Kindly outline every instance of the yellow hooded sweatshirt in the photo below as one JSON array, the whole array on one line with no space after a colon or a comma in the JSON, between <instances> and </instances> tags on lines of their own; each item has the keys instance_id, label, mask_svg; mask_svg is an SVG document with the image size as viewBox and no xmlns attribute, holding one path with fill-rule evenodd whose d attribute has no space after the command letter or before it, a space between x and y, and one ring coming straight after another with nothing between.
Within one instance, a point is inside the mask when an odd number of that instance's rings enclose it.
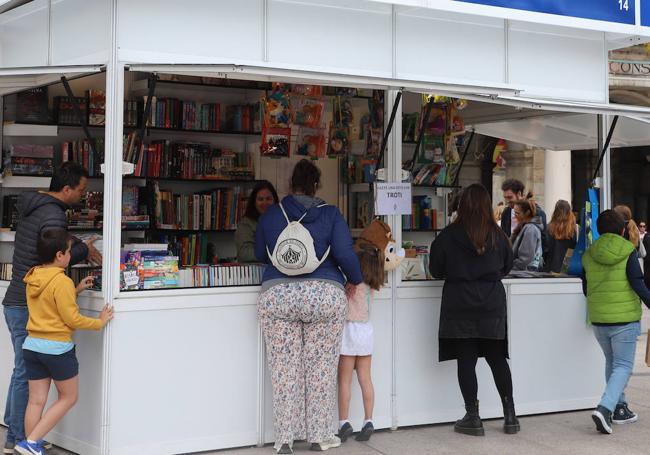
<instances>
[{"instance_id":1,"label":"yellow hooded sweatshirt","mask_svg":"<svg viewBox=\"0 0 650 455\"><path fill-rule=\"evenodd\" d=\"M29 314L27 329L29 336L36 338L64 342L72 342L72 335L75 329L99 330L103 327L99 319L89 318L80 314L76 301L76 289L72 280L64 274L64 268L36 266L27 273L24 279L26 286L27 303Z\"/></svg>"}]
</instances>

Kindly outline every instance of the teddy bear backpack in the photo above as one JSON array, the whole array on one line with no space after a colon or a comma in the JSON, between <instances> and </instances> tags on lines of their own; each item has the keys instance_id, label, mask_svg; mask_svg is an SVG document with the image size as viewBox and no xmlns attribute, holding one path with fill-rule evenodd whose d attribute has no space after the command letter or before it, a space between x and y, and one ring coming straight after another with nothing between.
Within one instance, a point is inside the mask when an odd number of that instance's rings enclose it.
<instances>
[{"instance_id":1,"label":"teddy bear backpack","mask_svg":"<svg viewBox=\"0 0 650 455\"><path fill-rule=\"evenodd\" d=\"M288 224L280 234L276 242L273 253L270 252L267 245L267 253L274 267L283 274L290 276L309 274L315 271L327 258L330 251L330 246L319 261L315 251L313 238L310 233L301 223L307 212L300 217L297 221L290 221L281 203L279 205ZM320 204L317 208L323 207L328 204Z\"/></svg>"}]
</instances>

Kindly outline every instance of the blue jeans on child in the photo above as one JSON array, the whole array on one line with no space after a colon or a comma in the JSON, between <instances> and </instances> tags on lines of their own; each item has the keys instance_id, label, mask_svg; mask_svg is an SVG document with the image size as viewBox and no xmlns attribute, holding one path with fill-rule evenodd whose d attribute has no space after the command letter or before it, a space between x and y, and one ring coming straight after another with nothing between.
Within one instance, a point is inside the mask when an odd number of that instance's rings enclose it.
<instances>
[{"instance_id":1,"label":"blue jeans on child","mask_svg":"<svg viewBox=\"0 0 650 455\"><path fill-rule=\"evenodd\" d=\"M12 346L14 350L14 366L6 402L4 421L8 428L7 435L7 442L12 443L25 439L24 428L24 422L25 412L28 401L28 385L22 347L24 341L27 336L26 326L29 318L28 308L25 306L4 306L4 315L11 337Z\"/></svg>"},{"instance_id":2,"label":"blue jeans on child","mask_svg":"<svg viewBox=\"0 0 650 455\"><path fill-rule=\"evenodd\" d=\"M605 354L606 366L605 370L606 380L606 387L599 404L609 410L614 411L618 403L627 403L624 392L633 371L636 350L637 338L640 334L640 321L626 324L613 326L593 326L595 336Z\"/></svg>"}]
</instances>

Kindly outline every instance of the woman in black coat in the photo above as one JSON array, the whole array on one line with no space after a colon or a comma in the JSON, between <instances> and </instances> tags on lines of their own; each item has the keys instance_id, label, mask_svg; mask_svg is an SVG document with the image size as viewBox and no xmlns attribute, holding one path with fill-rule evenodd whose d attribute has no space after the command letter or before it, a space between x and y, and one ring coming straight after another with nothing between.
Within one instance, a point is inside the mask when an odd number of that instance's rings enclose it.
<instances>
[{"instance_id":1,"label":"woman in black coat","mask_svg":"<svg viewBox=\"0 0 650 455\"><path fill-rule=\"evenodd\" d=\"M511 434L519 432L519 423L516 417L512 395L512 381L508 361L506 326L507 315L505 290L501 280L511 270L513 263L513 254L510 242L494 220L489 193L482 185L474 184L463 190L456 220L439 234L431 248L430 271L435 278L445 280L443 291L439 328L439 361L457 359L459 384L465 403L467 413L463 419L456 422L454 430L460 433L482 436L484 431L480 417L477 397L478 387L475 369L478 358L484 357L491 368L497 388L502 398L505 419L504 432Z\"/></svg>"}]
</instances>

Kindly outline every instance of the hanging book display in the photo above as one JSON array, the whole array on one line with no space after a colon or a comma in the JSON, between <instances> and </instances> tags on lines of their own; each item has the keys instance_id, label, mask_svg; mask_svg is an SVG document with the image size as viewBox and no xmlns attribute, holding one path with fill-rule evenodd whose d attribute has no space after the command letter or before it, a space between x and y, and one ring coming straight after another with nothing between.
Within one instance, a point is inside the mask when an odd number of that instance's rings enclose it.
<instances>
[{"instance_id":1,"label":"hanging book display","mask_svg":"<svg viewBox=\"0 0 650 455\"><path fill-rule=\"evenodd\" d=\"M294 109L294 117L293 124L297 131L297 141L295 150L298 155L305 156L315 159L321 158L325 156L325 142L326 129L322 127L322 122L325 103L322 99L293 95L291 103Z\"/></svg>"},{"instance_id":2,"label":"hanging book display","mask_svg":"<svg viewBox=\"0 0 650 455\"><path fill-rule=\"evenodd\" d=\"M346 155L350 153L350 129L354 118L351 103L349 99L342 99L339 95L333 99L333 119L330 128L328 155L333 156Z\"/></svg>"},{"instance_id":3,"label":"hanging book display","mask_svg":"<svg viewBox=\"0 0 650 455\"><path fill-rule=\"evenodd\" d=\"M261 152L263 156L286 157L290 157L291 129L292 111L288 88L282 84L275 83L271 92L263 101L264 109L264 123L262 134Z\"/></svg>"}]
</instances>

